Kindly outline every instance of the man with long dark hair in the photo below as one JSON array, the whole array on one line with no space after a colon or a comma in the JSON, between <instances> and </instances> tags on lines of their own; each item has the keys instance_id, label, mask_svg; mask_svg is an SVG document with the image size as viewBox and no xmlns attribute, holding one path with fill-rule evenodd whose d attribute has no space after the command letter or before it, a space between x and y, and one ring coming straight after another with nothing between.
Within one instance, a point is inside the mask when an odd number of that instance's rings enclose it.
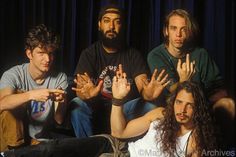
<instances>
[{"instance_id":1,"label":"man with long dark hair","mask_svg":"<svg viewBox=\"0 0 236 157\"><path fill-rule=\"evenodd\" d=\"M188 80L192 80L198 82L203 88L204 92L208 98L209 104L214 110L217 118L224 134L229 136L225 141L230 144L234 141L231 140L234 134L233 127L232 129L233 123L230 121L233 121L235 117L235 101L231 98L230 98L224 85L224 82L216 63L213 59L204 48L198 47L198 40L199 30L198 26L196 22L193 18L186 10L181 9L177 9L171 11L166 17L164 23L163 29L164 43L153 49L148 55L148 63L151 70L152 71L157 68L158 70L165 69L169 76L171 83L167 87L166 93L170 92L175 89L177 84ZM229 126L226 130L227 123L224 122L227 121ZM231 143L228 141L232 141Z\"/></svg>"},{"instance_id":2,"label":"man with long dark hair","mask_svg":"<svg viewBox=\"0 0 236 157\"><path fill-rule=\"evenodd\" d=\"M113 83L112 87L113 97L121 101L113 101L111 116L111 128L113 136L103 135L86 138L77 138L52 141L47 143L3 153L4 156L27 157L38 157L42 156L46 157L57 156L97 157L120 156L124 157L128 156L135 157L153 156L158 157L193 157L208 156L209 152L217 150L216 136L214 132L213 123L210 112L206 104L207 102L205 97L199 85L188 81L179 84L177 88L169 97L166 110L160 107L153 110L147 113L143 116L132 120L128 122L125 118L123 111L123 107L121 102L129 92L130 90L130 85L126 78L126 74L119 70L118 74L113 79ZM152 76L151 83L157 76L158 84L158 95L160 95L162 91L168 83L159 75L158 77L156 73ZM136 141L125 144L122 139L131 138L145 134L143 137Z\"/></svg>"}]
</instances>

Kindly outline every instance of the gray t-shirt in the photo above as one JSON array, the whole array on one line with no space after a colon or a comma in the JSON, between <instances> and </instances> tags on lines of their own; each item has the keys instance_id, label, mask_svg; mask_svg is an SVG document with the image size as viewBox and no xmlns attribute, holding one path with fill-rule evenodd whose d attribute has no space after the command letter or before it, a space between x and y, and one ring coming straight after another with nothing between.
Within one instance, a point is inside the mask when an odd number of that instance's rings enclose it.
<instances>
[{"instance_id":1,"label":"gray t-shirt","mask_svg":"<svg viewBox=\"0 0 236 157\"><path fill-rule=\"evenodd\" d=\"M45 80L43 84L39 85L34 81L28 71L29 63L25 63L25 64L15 66L3 73L3 74L0 81L0 89L4 88L9 87L16 90L25 91L30 91L30 90L43 88L52 89L62 88L64 90L68 87L67 77L65 73L58 73L54 75L49 75ZM40 136L44 136L43 130L49 128L51 125L53 121L54 117L54 107L53 102L50 98L48 101L44 102L30 101L27 107L28 108L29 122L29 135L33 138L39 139L43 137Z\"/></svg>"}]
</instances>

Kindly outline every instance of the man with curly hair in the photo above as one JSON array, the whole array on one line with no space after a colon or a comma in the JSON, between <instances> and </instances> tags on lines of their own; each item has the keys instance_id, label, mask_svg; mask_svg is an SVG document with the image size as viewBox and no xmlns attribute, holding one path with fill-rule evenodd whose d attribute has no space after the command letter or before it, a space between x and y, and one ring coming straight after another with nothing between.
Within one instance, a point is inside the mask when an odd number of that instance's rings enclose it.
<instances>
[{"instance_id":1,"label":"man with curly hair","mask_svg":"<svg viewBox=\"0 0 236 157\"><path fill-rule=\"evenodd\" d=\"M126 78L126 74L119 70L118 74L113 79L113 83L112 87L113 97L111 117L111 124L112 136L106 135L101 135L87 138L55 140L44 144L4 153L5 156L12 155L24 157L37 156L82 156L91 157L98 156L102 157L115 156L120 156L124 157L128 156L135 157L153 156L158 157L180 157L187 156L195 157L207 155L207 154L202 153L211 150L216 150L217 145L211 116L206 104L207 103L204 95L198 84L187 81L179 84L176 90L171 95L167 102L167 106L165 110L160 107L153 110L147 113L143 116L132 120L128 122L125 118L123 111L123 105L124 97L130 92L130 85ZM158 87L159 95L168 83L161 76L154 73L151 80L152 82L155 78L159 83ZM122 139L131 138L145 134L144 136L133 142L125 143Z\"/></svg>"},{"instance_id":2,"label":"man with curly hair","mask_svg":"<svg viewBox=\"0 0 236 157\"><path fill-rule=\"evenodd\" d=\"M55 33L47 28L45 25L41 24L33 28L28 32L25 43L25 52L30 62L15 66L3 73L0 83L0 151L18 147L26 143L29 135L31 139L38 139L36 140L31 140L32 144L35 144L44 139L51 138L48 132L55 120L58 123L62 123L66 111L65 98L66 98L64 90L68 87L67 77L64 73L52 71L52 66L54 58L54 52L59 48L59 36Z\"/></svg>"}]
</instances>

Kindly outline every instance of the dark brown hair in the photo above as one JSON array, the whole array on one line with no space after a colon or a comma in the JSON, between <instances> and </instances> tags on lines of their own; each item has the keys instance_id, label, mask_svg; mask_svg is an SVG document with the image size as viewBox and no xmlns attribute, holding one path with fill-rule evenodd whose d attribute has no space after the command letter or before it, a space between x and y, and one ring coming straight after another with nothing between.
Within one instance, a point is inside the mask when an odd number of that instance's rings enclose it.
<instances>
[{"instance_id":1,"label":"dark brown hair","mask_svg":"<svg viewBox=\"0 0 236 157\"><path fill-rule=\"evenodd\" d=\"M31 29L28 33L26 37L25 46L25 50L28 49L32 50L38 46L48 48L52 48L53 50L53 51L60 47L59 46L60 41L59 37L56 33L51 30L50 30L43 24L41 24Z\"/></svg>"}]
</instances>

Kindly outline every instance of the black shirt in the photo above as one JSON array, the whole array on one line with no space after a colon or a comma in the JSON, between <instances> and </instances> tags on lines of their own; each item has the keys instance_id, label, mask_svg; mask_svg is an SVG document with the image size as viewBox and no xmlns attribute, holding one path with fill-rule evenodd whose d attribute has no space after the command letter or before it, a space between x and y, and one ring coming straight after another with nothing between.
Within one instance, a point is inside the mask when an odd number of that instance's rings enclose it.
<instances>
[{"instance_id":1,"label":"black shirt","mask_svg":"<svg viewBox=\"0 0 236 157\"><path fill-rule=\"evenodd\" d=\"M128 96L127 95L127 99L133 99L139 96L139 95L135 82L135 77L141 74L148 74L149 72L147 65L139 51L136 50L132 48L127 48L124 50L119 51L115 53L107 53L102 46L102 45L101 41L98 41L88 48L82 51L80 58L75 71L75 74L80 73L78 74L83 74L86 72L92 79L94 83L95 84L96 84L101 80L103 80L103 87L101 91L102 95L107 98L111 98L112 95L111 91L112 84L112 80L114 76L119 64L122 64L123 70L127 75L127 79L131 84L131 90Z\"/></svg>"}]
</instances>

